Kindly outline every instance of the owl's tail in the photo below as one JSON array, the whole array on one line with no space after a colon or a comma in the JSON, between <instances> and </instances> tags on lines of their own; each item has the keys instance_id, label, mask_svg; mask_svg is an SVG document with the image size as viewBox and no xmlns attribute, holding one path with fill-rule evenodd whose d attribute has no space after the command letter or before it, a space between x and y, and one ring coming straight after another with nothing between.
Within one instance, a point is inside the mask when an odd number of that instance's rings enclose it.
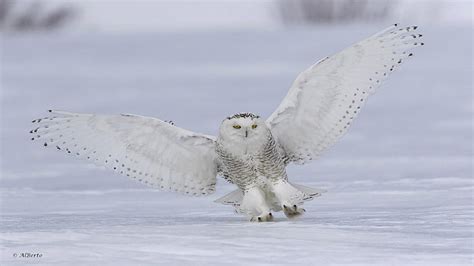
<instances>
[{"instance_id":1,"label":"owl's tail","mask_svg":"<svg viewBox=\"0 0 474 266\"><path fill-rule=\"evenodd\" d=\"M326 192L325 190L313 188L293 183L291 183L291 187L292 186L302 193L296 193L301 196L299 200L304 201L309 201L313 199L322 195L322 193ZM231 205L235 207L239 207L243 199L244 193L239 189L237 189L214 201L214 202L219 203L226 205ZM271 205L278 205L275 198L272 194L267 195L267 199Z\"/></svg>"},{"instance_id":2,"label":"owl's tail","mask_svg":"<svg viewBox=\"0 0 474 266\"><path fill-rule=\"evenodd\" d=\"M313 188L302 185L291 183L291 185L297 189L302 192L306 195L303 199L304 201L308 201L320 196L324 193L327 192L326 190Z\"/></svg>"},{"instance_id":3,"label":"owl's tail","mask_svg":"<svg viewBox=\"0 0 474 266\"><path fill-rule=\"evenodd\" d=\"M214 202L219 203L226 205L232 205L235 207L241 206L240 205L243 199L243 192L239 189L237 189L226 195L214 201Z\"/></svg>"}]
</instances>

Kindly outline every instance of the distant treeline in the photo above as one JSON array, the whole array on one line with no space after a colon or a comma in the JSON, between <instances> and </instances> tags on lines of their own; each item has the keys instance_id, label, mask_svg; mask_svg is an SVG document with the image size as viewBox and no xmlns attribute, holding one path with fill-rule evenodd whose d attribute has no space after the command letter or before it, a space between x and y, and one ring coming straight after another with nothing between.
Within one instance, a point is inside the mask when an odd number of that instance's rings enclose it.
<instances>
[{"instance_id":1,"label":"distant treeline","mask_svg":"<svg viewBox=\"0 0 474 266\"><path fill-rule=\"evenodd\" d=\"M372 21L383 20L390 16L398 2L397 0L276 0L280 18L284 24L322 24L358 21Z\"/></svg>"},{"instance_id":2,"label":"distant treeline","mask_svg":"<svg viewBox=\"0 0 474 266\"><path fill-rule=\"evenodd\" d=\"M47 6L43 2L37 1L0 0L0 31L47 31L54 30L62 27L73 20L77 14L77 9L70 5L65 5L53 7Z\"/></svg>"}]
</instances>

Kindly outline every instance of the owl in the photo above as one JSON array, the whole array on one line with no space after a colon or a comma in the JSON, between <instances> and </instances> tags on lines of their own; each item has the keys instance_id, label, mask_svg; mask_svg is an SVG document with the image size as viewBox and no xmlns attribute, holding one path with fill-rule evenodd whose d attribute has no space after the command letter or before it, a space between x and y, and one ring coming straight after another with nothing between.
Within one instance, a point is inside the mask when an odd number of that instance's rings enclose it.
<instances>
[{"instance_id":1,"label":"owl","mask_svg":"<svg viewBox=\"0 0 474 266\"><path fill-rule=\"evenodd\" d=\"M367 99L400 64L413 55L411 49L424 45L416 26L401 27L396 24L335 54L319 61L300 74L277 109L266 119L252 113L239 113L223 119L217 137L192 132L176 126L172 123L155 118L129 114L111 115L73 113L49 109L49 116L31 121L36 125L30 132L32 140L38 140L43 145L89 161L158 189L177 192L193 196L209 195L215 191L217 175L236 186L236 190L215 201L233 206L236 212L246 215L250 221L262 222L273 220L273 213L281 211L289 218L299 217L306 211L301 207L305 202L321 195L323 191L290 182L285 168L291 163L304 164L317 158L345 134Z\"/></svg>"}]
</instances>

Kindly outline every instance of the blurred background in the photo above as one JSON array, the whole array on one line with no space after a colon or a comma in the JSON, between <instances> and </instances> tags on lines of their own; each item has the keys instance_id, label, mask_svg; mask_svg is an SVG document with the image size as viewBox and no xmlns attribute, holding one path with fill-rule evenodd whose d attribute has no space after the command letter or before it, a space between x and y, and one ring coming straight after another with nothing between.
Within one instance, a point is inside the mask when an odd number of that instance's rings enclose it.
<instances>
[{"instance_id":1,"label":"blurred background","mask_svg":"<svg viewBox=\"0 0 474 266\"><path fill-rule=\"evenodd\" d=\"M205 0L178 0L174 1L148 0L129 1L105 0L0 0L0 25L3 32L32 32L62 30L64 32L90 31L97 32L158 32L205 30L272 29L294 26L325 24L389 22L406 20L412 23L443 24L472 24L472 1L468 0L415 0L312 0L263 0L259 1L243 0L225 0L221 1Z\"/></svg>"},{"instance_id":2,"label":"blurred background","mask_svg":"<svg viewBox=\"0 0 474 266\"><path fill-rule=\"evenodd\" d=\"M48 252L47 265L70 263L71 257L84 265L92 261L91 248L101 253L93 262L142 263L144 257L170 263L177 263L173 251L188 243L189 252L180 257L182 264L188 259L206 264L214 258L212 254L195 257L194 253L220 249L220 256L244 262L249 251L268 254L261 241L273 247L272 255L252 257L253 262L268 262L269 257L281 262L345 263L353 261L380 264L413 261L426 265L472 263L473 171L473 94L473 1L467 0L335 0L214 0L176 0L172 1L132 0L0 0L0 38L1 170L0 189L2 260L11 265L11 252L28 250ZM289 166L290 180L329 191L324 196L304 206L308 211L303 221L291 231L283 222L261 231L257 228L242 226L230 207L213 204L213 200L235 189L220 178L216 194L208 198L191 199L180 195L155 191L122 177L30 142L31 120L48 115L45 110L56 109L88 113L131 113L173 120L176 126L216 136L221 119L238 112L249 111L267 117L275 110L298 74L313 63L377 32L394 23L418 26L426 44L372 96L346 136L320 159L305 166ZM264 234L270 234L244 240L251 246L227 246L225 238L202 238L202 234L230 237L231 231L237 235ZM293 233L294 242L271 242L281 231ZM155 244L167 239L167 246L148 250L150 243L142 242L145 235ZM286 251L289 246L297 247L289 257ZM193 243L179 237L191 234ZM74 242L74 249L63 249ZM344 239L350 233L351 243ZM348 251L342 256L338 250Z\"/></svg>"}]
</instances>

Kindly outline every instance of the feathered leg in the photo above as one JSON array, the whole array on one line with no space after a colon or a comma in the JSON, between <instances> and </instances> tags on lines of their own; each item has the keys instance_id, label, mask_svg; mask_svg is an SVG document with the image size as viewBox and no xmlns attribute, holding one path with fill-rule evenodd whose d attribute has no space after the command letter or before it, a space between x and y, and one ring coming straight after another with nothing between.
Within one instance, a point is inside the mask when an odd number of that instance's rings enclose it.
<instances>
[{"instance_id":1,"label":"feathered leg","mask_svg":"<svg viewBox=\"0 0 474 266\"><path fill-rule=\"evenodd\" d=\"M273 221L273 216L267 203L265 199L265 195L263 191L257 187L252 187L244 192L243 198L240 207L241 211L248 214L250 218L250 221L259 222Z\"/></svg>"},{"instance_id":2,"label":"feathered leg","mask_svg":"<svg viewBox=\"0 0 474 266\"><path fill-rule=\"evenodd\" d=\"M284 180L281 180L272 184L272 190L278 200L283 211L288 218L295 218L302 215L306 211L302 208L298 205L302 205L304 201L308 196L307 194L302 191L298 189L288 182Z\"/></svg>"}]
</instances>

